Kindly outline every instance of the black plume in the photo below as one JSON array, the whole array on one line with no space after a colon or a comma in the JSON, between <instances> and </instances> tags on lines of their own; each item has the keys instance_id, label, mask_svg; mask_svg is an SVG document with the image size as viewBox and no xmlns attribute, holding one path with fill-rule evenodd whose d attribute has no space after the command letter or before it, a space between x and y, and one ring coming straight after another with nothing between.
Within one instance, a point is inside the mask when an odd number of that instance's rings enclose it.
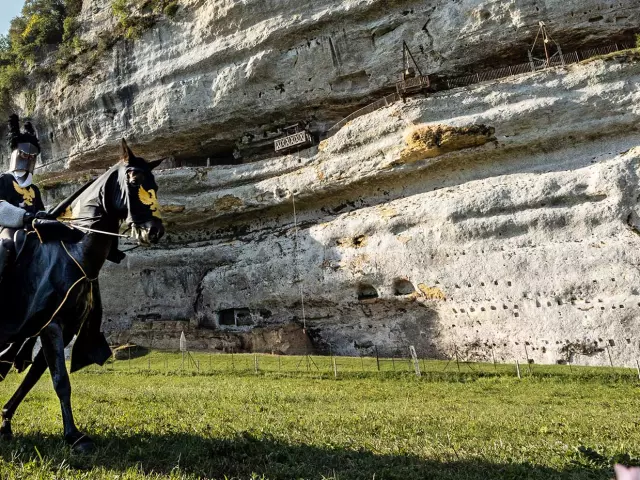
<instances>
[{"instance_id":1,"label":"black plume","mask_svg":"<svg viewBox=\"0 0 640 480\"><path fill-rule=\"evenodd\" d=\"M15 114L11 114L8 120L8 124L9 128L8 135L10 150L14 150L18 144L20 134L19 117Z\"/></svg>"},{"instance_id":2,"label":"black plume","mask_svg":"<svg viewBox=\"0 0 640 480\"><path fill-rule=\"evenodd\" d=\"M24 131L21 137L21 141L26 141L37 147L39 153L41 149L35 130L30 122L26 122L23 127Z\"/></svg>"},{"instance_id":3,"label":"black plume","mask_svg":"<svg viewBox=\"0 0 640 480\"><path fill-rule=\"evenodd\" d=\"M36 133L31 122L25 122L23 126L25 133L30 134L28 135L36 136Z\"/></svg>"},{"instance_id":4,"label":"black plume","mask_svg":"<svg viewBox=\"0 0 640 480\"><path fill-rule=\"evenodd\" d=\"M24 124L24 131L20 132L19 118L16 114L12 114L9 118L8 122L9 128L8 136L10 149L12 151L18 147L19 143L29 143L35 146L40 152L40 145L34 128L30 121Z\"/></svg>"}]
</instances>

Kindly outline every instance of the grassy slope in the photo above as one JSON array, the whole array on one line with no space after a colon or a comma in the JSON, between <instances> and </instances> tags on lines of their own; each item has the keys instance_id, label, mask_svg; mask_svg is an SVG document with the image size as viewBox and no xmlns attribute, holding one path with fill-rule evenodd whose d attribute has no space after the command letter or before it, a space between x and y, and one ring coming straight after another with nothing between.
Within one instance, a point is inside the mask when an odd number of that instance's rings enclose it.
<instances>
[{"instance_id":1,"label":"grassy slope","mask_svg":"<svg viewBox=\"0 0 640 480\"><path fill-rule=\"evenodd\" d=\"M628 370L618 371L555 367L535 368L536 376L517 380L508 366L496 375L492 366L462 367L462 374L451 364L443 374L444 363L430 362L423 366L432 372L422 381L407 373L377 373L374 359L367 362L363 374L361 361L340 359L340 379L333 379L328 359L315 359L323 374L314 369L308 374L295 358L281 359L280 368L293 374L264 373L255 376L253 356L235 356L232 373L230 356L214 356L210 368L208 356L199 356L201 370L208 375L191 376L188 368L179 376L180 357L152 354L151 368L163 373L147 373L148 357L103 368L72 375L77 421L100 445L94 456L73 456L62 443L59 406L48 377L43 379L21 407L13 423L16 439L9 444L0 444L0 478L120 479L257 477L272 478L404 479L491 478L610 478L612 458L623 455L640 456L640 386ZM9 397L21 378L13 374L0 385L3 400ZM278 370L277 357L259 357L260 369ZM394 366L408 368L406 361Z\"/></svg>"}]
</instances>

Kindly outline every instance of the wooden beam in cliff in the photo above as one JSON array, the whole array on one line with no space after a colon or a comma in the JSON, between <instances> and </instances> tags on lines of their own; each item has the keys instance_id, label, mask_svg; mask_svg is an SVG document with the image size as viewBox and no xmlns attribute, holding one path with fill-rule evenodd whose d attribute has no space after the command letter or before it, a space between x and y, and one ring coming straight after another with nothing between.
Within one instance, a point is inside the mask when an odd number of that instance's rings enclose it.
<instances>
[{"instance_id":1,"label":"wooden beam in cliff","mask_svg":"<svg viewBox=\"0 0 640 480\"><path fill-rule=\"evenodd\" d=\"M531 47L528 51L529 62L531 66L532 71L534 71L556 66L564 66L565 64L564 57L560 45L549 36L546 25L543 21L540 20L538 32ZM544 58L538 58L533 55L540 40L544 51Z\"/></svg>"},{"instance_id":2,"label":"wooden beam in cliff","mask_svg":"<svg viewBox=\"0 0 640 480\"><path fill-rule=\"evenodd\" d=\"M404 100L406 95L413 93L418 93L430 87L430 81L428 75L423 75L408 46L404 40L402 53L403 61L403 72L402 70L401 80L396 83L396 88L397 92L402 98Z\"/></svg>"}]
</instances>

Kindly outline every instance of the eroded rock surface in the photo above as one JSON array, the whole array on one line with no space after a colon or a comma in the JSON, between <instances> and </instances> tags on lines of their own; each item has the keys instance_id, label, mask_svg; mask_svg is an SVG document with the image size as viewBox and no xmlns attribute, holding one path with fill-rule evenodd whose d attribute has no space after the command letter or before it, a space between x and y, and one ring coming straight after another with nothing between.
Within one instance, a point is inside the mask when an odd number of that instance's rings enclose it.
<instances>
[{"instance_id":1,"label":"eroded rock surface","mask_svg":"<svg viewBox=\"0 0 640 480\"><path fill-rule=\"evenodd\" d=\"M406 40L423 72L444 77L527 61L527 52L542 20L546 22L554 39L568 52L581 48L599 47L629 38L640 23L640 7L635 0L604 1L600 0L460 0L321 0L317 1L279 0L220 1L183 0L174 20L165 18L134 41L119 41L89 72L84 61L69 66L69 74L77 79L71 84L64 78L37 86L34 115L48 159L63 159L73 169L106 165L116 158L112 145L125 136L150 157L171 155L182 159L211 158L213 162L233 163L232 151L237 147L247 154L269 148L279 128L300 121L308 121L317 134L381 93L391 91L402 69L402 42ZM80 17L82 39L90 43L116 26L110 0L86 0Z\"/></svg>"},{"instance_id":2,"label":"eroded rock surface","mask_svg":"<svg viewBox=\"0 0 640 480\"><path fill-rule=\"evenodd\" d=\"M200 347L222 350L230 346L267 351L276 344L283 353L310 349L343 353L404 353L413 344L421 356L448 357L456 350L465 358L511 361L529 356L536 362L608 363L609 352L617 364L634 365L639 346L638 165L640 158L640 63L633 53L410 99L357 119L315 147L292 155L239 164L233 153L263 156L282 126L308 120L317 134L353 110L391 89L401 70L401 43L406 40L425 73L447 76L526 61L526 51L542 19L566 51L609 44L626 37L640 24L640 7L636 1L487 1L277 0L222 1L184 0L175 20L164 19L135 42L119 42L81 82L70 84L62 80L38 86L34 119L40 130L46 160L62 159L68 169L82 171L114 162L118 138L127 137L135 150L150 158L211 159L211 168L177 168L157 173L168 234L165 243L152 249L131 251L123 265L106 267L102 279L106 328L113 341L144 343L145 337L177 349L180 330L185 329ZM89 42L114 24L109 0L83 1L82 36ZM54 179L46 193L50 202L74 188Z\"/></svg>"},{"instance_id":3,"label":"eroded rock surface","mask_svg":"<svg viewBox=\"0 0 640 480\"><path fill-rule=\"evenodd\" d=\"M161 202L168 205L169 242L158 248L132 251L124 266L109 266L101 283L108 327L112 332L138 325L142 318L191 321L191 325L217 328L224 317L223 331L246 328L228 324L242 321L261 327L305 323L314 348L341 353L370 352L374 346L387 355L414 345L420 355L450 356L456 348L465 358L480 359L524 360L525 352L536 362L608 363L607 346L616 364L634 365L640 340L637 334L640 305L638 238L638 194L640 65L632 54L615 57L399 103L360 118L317 147L302 153L241 166L167 170L158 174ZM483 124L496 140L409 162L400 161L407 148L407 128L468 132ZM125 306L115 299L129 298Z\"/></svg>"}]
</instances>

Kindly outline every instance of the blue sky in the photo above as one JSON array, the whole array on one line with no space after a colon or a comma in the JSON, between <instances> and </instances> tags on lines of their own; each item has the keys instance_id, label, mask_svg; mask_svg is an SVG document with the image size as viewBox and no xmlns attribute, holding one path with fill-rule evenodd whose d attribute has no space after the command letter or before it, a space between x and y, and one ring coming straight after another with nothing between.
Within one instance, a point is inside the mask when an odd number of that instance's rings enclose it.
<instances>
[{"instance_id":1,"label":"blue sky","mask_svg":"<svg viewBox=\"0 0 640 480\"><path fill-rule=\"evenodd\" d=\"M0 0L0 35L4 35L8 32L9 24L12 19L19 14L21 10L25 0Z\"/></svg>"}]
</instances>

